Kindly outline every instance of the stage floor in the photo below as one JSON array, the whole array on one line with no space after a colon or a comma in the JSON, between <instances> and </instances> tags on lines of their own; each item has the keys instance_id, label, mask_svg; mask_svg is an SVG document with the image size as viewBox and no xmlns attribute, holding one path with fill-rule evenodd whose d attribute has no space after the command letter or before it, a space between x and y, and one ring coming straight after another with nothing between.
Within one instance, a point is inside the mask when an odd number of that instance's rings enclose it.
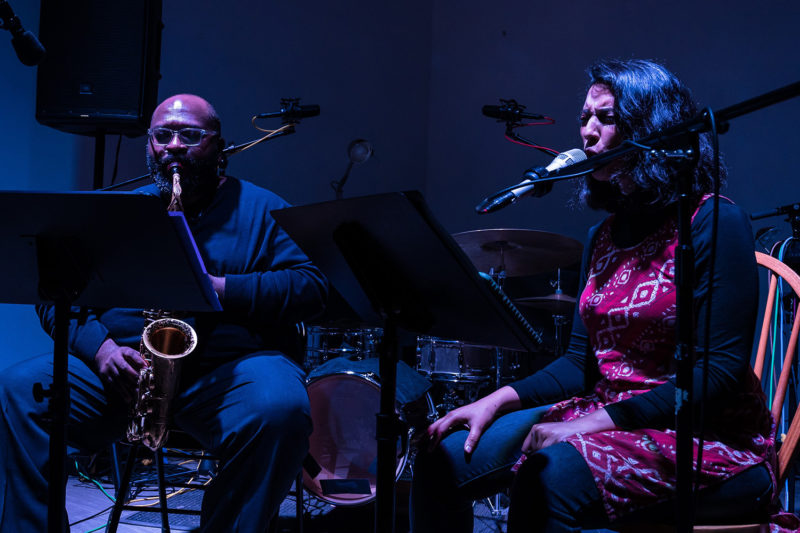
<instances>
[{"instance_id":1,"label":"stage floor","mask_svg":"<svg viewBox=\"0 0 800 533\"><path fill-rule=\"evenodd\" d=\"M114 487L108 480L90 481L83 477L73 475L68 478L66 505L72 533L89 533L104 530L110 516ZM305 512L304 533L373 533L374 514L372 504L355 507L335 507L312 496L306 491L304 495L304 506ZM474 533L492 533L505 532L505 502L502 498L476 502ZM160 533L160 514L135 511L124 511L118 533ZM408 533L408 480L402 479L397 483L396 533ZM281 506L278 532L283 533L297 532L294 496L290 494ZM203 491L193 490L170 497L170 507L181 507L199 510ZM170 519L172 531L190 531L199 524L199 517L171 514ZM145 500L137 503L146 504L148 498L156 498L156 483L144 483L136 497ZM800 490L797 490L796 509L800 509ZM604 530L592 530L597 533L608 532Z\"/></svg>"},{"instance_id":2,"label":"stage floor","mask_svg":"<svg viewBox=\"0 0 800 533\"><path fill-rule=\"evenodd\" d=\"M101 483L102 489L94 483L71 475L67 485L67 507L72 533L85 533L104 530L110 516L112 502L103 490L113 496L114 489L110 483ZM306 515L304 523L304 533L373 533L373 504L356 507L335 507L305 493L304 502ZM124 511L118 533L155 533L161 531L158 513L146 513L134 511ZM505 532L505 514L503 509L498 513L492 513L489 502L477 502L475 510L475 533ZM278 532L285 533L297 531L294 496L290 495L281 506ZM397 521L397 533L408 532L407 499L408 495L407 484L401 480L398 484ZM193 491L172 497L169 505L198 509L202 496L202 491ZM192 516L170 515L171 529L175 531L189 531L200 522L196 517ZM154 497L155 486L141 492L140 497Z\"/></svg>"}]
</instances>

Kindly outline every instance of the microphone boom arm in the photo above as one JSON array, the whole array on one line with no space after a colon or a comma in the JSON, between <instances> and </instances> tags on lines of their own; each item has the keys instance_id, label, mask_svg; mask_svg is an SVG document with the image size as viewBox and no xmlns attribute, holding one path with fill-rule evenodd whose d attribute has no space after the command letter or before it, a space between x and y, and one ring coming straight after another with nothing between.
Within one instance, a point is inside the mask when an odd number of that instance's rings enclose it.
<instances>
[{"instance_id":1,"label":"microphone boom arm","mask_svg":"<svg viewBox=\"0 0 800 533\"><path fill-rule=\"evenodd\" d=\"M693 135L710 131L711 127L708 112L702 112L694 117L671 127L659 131L647 137L633 141L628 141L616 148L602 153L568 167L569 175L565 175L567 167L553 171L547 179L552 182L575 177L601 167L622 156L634 151L658 149L671 149L677 146L691 144L687 139ZM800 81L791 84L722 109L712 113L717 123L717 129L719 133L726 133L729 128L728 122L732 119L795 97L800 96Z\"/></svg>"},{"instance_id":2,"label":"microphone boom arm","mask_svg":"<svg viewBox=\"0 0 800 533\"><path fill-rule=\"evenodd\" d=\"M233 155L258 144L265 141L292 134L296 132L292 123L292 127L287 128L271 135L237 145L230 146L223 149L222 153L227 156Z\"/></svg>"},{"instance_id":3,"label":"microphone boom arm","mask_svg":"<svg viewBox=\"0 0 800 533\"><path fill-rule=\"evenodd\" d=\"M262 138L246 142L239 145L232 145L222 150L222 154L226 156L233 155L260 143L280 137L295 133L295 129L291 127ZM113 190L137 183L150 177L152 174L145 174L128 180L99 189L97 191L108 191Z\"/></svg>"},{"instance_id":4,"label":"microphone boom arm","mask_svg":"<svg viewBox=\"0 0 800 533\"><path fill-rule=\"evenodd\" d=\"M657 150L669 157L689 158L694 155L691 149L683 150L682 147L693 145L692 139L697 135L711 130L711 116L716 121L718 133L726 133L729 128L729 120L738 117L800 95L800 81L788 85L741 102L715 112L706 110L687 120L638 140L626 140L618 147L581 161L551 171L544 177L531 181L536 184L546 184L582 176L590 173L631 152L644 150L653 151ZM482 215L491 212L515 202L516 198L506 198L511 191L520 188L521 184L517 183L486 198L475 210ZM511 200L504 203L500 200Z\"/></svg>"}]
</instances>

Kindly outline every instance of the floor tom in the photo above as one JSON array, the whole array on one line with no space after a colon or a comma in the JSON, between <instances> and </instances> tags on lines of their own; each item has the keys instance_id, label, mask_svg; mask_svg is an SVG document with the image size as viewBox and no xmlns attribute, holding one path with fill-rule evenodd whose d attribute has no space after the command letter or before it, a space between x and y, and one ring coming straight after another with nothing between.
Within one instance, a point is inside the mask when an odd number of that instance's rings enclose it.
<instances>
[{"instance_id":1,"label":"floor tom","mask_svg":"<svg viewBox=\"0 0 800 533\"><path fill-rule=\"evenodd\" d=\"M380 407L380 383L376 376L370 373L338 372L309 380L307 386L311 407L313 431L310 437L309 457L304 465L303 482L307 490L321 500L340 506L355 506L371 502L375 497L377 477L376 415ZM409 452L414 435L419 433L435 418L435 411L431 397L426 393L422 398L399 407L397 411L401 421L409 430L398 438L396 456L396 480L400 476L409 459Z\"/></svg>"}]
</instances>

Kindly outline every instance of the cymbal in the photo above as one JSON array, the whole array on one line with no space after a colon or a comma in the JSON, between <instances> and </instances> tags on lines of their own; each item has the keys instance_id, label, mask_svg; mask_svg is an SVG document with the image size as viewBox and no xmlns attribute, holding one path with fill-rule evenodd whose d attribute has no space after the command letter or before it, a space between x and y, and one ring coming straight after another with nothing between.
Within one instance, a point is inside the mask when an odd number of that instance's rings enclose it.
<instances>
[{"instance_id":1,"label":"cymbal","mask_svg":"<svg viewBox=\"0 0 800 533\"><path fill-rule=\"evenodd\" d=\"M543 231L524 229L480 229L453 234L454 238L479 271L487 273L505 271L506 276L511 277L525 276L554 271L558 268L570 267L580 261L583 246L579 241L563 235Z\"/></svg>"},{"instance_id":2,"label":"cymbal","mask_svg":"<svg viewBox=\"0 0 800 533\"><path fill-rule=\"evenodd\" d=\"M554 315L563 315L572 314L573 308L576 302L575 298L562 293L557 293L539 297L526 297L515 299L514 302L517 305L545 310Z\"/></svg>"}]
</instances>

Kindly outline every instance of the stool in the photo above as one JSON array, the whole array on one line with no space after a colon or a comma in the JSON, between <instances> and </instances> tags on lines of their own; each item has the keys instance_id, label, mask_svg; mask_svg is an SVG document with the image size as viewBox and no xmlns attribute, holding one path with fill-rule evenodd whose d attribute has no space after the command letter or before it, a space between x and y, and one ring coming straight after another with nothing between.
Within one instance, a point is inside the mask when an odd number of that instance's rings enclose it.
<instances>
[{"instance_id":1,"label":"stool","mask_svg":"<svg viewBox=\"0 0 800 533\"><path fill-rule=\"evenodd\" d=\"M159 512L161 516L161 527L162 533L170 533L169 514L200 515L200 510L169 508L167 502L166 486L201 490L205 490L208 485L201 483L166 482L164 471L164 457L186 457L186 454L165 451L161 448L154 451L157 473L159 506L144 506L130 505L127 501L133 470L141 444L137 443L131 445L122 475L119 474L119 463L116 445L112 445L112 459L117 486L115 502L106 529L106 533L116 533L123 510L134 510L142 512ZM299 533L303 533L303 496L302 469L295 480L296 516ZM269 533L276 533L278 524L277 512L269 524ZM217 460L213 457L204 455L202 459Z\"/></svg>"}]
</instances>

